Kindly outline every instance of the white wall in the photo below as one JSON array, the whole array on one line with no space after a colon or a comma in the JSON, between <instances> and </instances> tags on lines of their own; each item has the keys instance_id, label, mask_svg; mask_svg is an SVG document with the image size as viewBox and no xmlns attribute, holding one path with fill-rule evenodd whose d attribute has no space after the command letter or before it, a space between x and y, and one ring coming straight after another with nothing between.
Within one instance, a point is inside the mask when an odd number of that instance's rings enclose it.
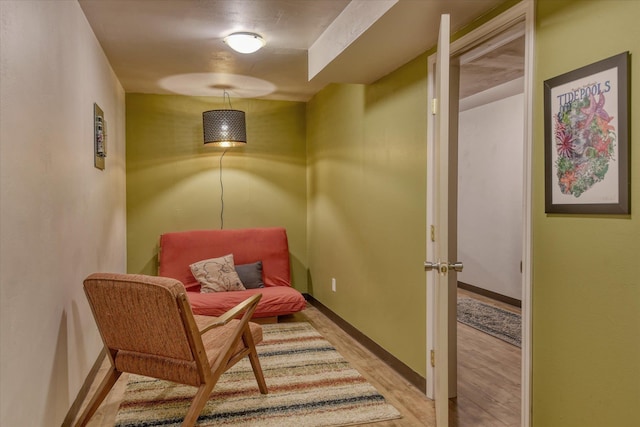
<instances>
[{"instance_id":1,"label":"white wall","mask_svg":"<svg viewBox=\"0 0 640 427\"><path fill-rule=\"evenodd\" d=\"M524 95L518 94L461 112L459 120L458 257L464 264L464 271L457 276L459 281L517 299L521 299L521 282L520 265L522 250L522 195L524 130L523 117Z\"/></svg>"},{"instance_id":2,"label":"white wall","mask_svg":"<svg viewBox=\"0 0 640 427\"><path fill-rule=\"evenodd\" d=\"M0 5L0 372L0 426L53 426L60 425L100 350L101 343L82 289L82 279L97 270L123 272L126 268L125 165L125 115L124 92L76 1L3 1ZM95 101L104 110L108 124L108 155L104 172L93 167L93 105Z\"/></svg>"}]
</instances>

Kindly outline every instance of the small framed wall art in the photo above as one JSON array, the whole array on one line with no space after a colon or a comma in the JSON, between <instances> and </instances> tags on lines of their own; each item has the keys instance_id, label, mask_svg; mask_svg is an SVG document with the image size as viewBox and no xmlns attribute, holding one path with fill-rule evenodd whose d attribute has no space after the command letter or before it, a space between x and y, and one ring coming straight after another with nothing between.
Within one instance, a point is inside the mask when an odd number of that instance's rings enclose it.
<instances>
[{"instance_id":1,"label":"small framed wall art","mask_svg":"<svg viewBox=\"0 0 640 427\"><path fill-rule=\"evenodd\" d=\"M106 122L103 110L99 107L97 103L94 103L94 166L99 169L103 170L105 169L106 147Z\"/></svg>"},{"instance_id":2,"label":"small framed wall art","mask_svg":"<svg viewBox=\"0 0 640 427\"><path fill-rule=\"evenodd\" d=\"M629 123L628 119L629 105L629 53L625 52L544 81L545 179L545 213L592 214L629 214Z\"/></svg>"}]
</instances>

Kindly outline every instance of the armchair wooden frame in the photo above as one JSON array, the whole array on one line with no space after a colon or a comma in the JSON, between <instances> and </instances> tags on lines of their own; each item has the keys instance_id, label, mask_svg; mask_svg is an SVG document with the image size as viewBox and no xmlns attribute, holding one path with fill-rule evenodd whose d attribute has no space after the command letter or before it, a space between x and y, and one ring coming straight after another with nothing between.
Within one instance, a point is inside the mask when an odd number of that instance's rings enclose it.
<instances>
[{"instance_id":1,"label":"armchair wooden frame","mask_svg":"<svg viewBox=\"0 0 640 427\"><path fill-rule=\"evenodd\" d=\"M249 322L262 294L254 295L219 317L194 316L181 282L168 278L125 274L95 273L84 280L84 289L106 349L111 368L85 409L76 421L75 426L85 426L91 418L123 372L139 374L196 386L198 389L181 426L193 426L204 407L215 385L222 374L244 357L248 356L261 394L268 393L255 346L262 338L262 330L260 326ZM184 343L178 343L174 352L160 353L157 344L151 354L144 354L141 348L154 346L152 344L142 344L136 348L124 348L118 344L127 343L129 347L136 347L136 340L131 340L131 331L115 331L107 329L115 316L124 316L123 321L118 317L116 322L121 325L127 322L138 322L131 329L145 331L148 326L151 331L163 326L152 325L150 310L156 315L181 320L182 324L177 326L169 336L174 344L176 337L184 339ZM225 342L206 346L203 338L210 330L225 338ZM132 307L150 300L153 307L138 317L132 312ZM144 359L143 368L137 369L136 358ZM150 368L159 375L150 375L148 367L157 362L158 366ZM119 332L129 333L129 337L120 338ZM166 367L176 366L177 374ZM115 298L108 293L118 294ZM158 307L167 311L163 313Z\"/></svg>"}]
</instances>

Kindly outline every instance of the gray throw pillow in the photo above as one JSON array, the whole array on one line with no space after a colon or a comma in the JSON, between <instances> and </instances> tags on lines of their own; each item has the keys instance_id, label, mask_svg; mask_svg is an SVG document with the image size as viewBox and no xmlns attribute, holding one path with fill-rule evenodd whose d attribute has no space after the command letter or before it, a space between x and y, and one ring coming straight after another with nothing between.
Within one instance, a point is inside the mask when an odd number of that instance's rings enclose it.
<instances>
[{"instance_id":1,"label":"gray throw pillow","mask_svg":"<svg viewBox=\"0 0 640 427\"><path fill-rule=\"evenodd\" d=\"M248 264L239 265L235 265L235 269L242 283L246 289L264 288L264 284L262 278L262 260L254 263Z\"/></svg>"}]
</instances>

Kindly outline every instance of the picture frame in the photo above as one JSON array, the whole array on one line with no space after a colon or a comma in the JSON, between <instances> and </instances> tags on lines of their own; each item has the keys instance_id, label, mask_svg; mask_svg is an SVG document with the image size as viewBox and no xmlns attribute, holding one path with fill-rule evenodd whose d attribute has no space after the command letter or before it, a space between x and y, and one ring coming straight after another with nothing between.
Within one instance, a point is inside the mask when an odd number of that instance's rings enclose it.
<instances>
[{"instance_id":1,"label":"picture frame","mask_svg":"<svg viewBox=\"0 0 640 427\"><path fill-rule=\"evenodd\" d=\"M568 214L630 214L629 149L629 52L624 52L544 81L545 183L545 212Z\"/></svg>"}]
</instances>

